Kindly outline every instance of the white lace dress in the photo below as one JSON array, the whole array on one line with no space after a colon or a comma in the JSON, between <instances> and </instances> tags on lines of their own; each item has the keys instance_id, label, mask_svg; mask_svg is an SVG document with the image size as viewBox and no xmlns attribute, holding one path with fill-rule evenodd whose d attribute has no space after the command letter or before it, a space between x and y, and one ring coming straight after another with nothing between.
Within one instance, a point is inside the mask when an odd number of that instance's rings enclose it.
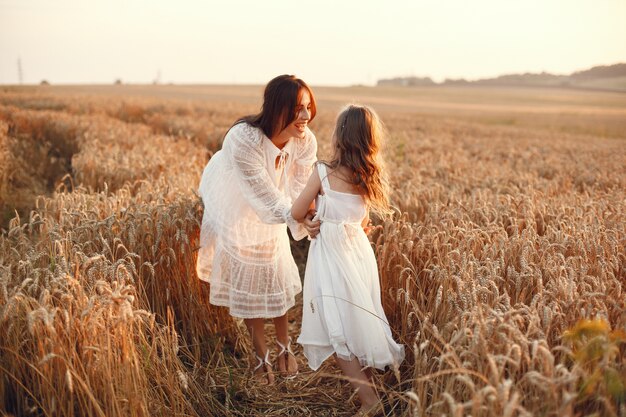
<instances>
[{"instance_id":1,"label":"white lace dress","mask_svg":"<svg viewBox=\"0 0 626 417\"><path fill-rule=\"evenodd\" d=\"M326 175L326 165L319 163L318 168L324 194L317 197L316 208L321 222L320 233L311 243L308 255L304 284L302 330L297 342L302 345L310 367L315 371L333 352L342 359L348 360L357 357L361 365L383 369L387 366L397 367L404 358L404 347L394 341L382 306L378 270L374 252L361 224L367 209L363 196L338 192L331 189Z\"/></svg>"},{"instance_id":2,"label":"white lace dress","mask_svg":"<svg viewBox=\"0 0 626 417\"><path fill-rule=\"evenodd\" d=\"M272 318L285 314L295 303L295 295L301 291L300 277L291 252L287 230L288 225L294 238L299 240L307 235L306 230L291 217L290 210L292 203L305 186L316 158L317 146L315 136L307 129L305 139L292 139L280 151L261 130L246 123L239 123L230 129L224 140L222 148L210 160L204 170L198 191L204 203L197 268L199 278L210 283L210 300L211 304L229 307L231 315L240 318Z\"/></svg>"}]
</instances>

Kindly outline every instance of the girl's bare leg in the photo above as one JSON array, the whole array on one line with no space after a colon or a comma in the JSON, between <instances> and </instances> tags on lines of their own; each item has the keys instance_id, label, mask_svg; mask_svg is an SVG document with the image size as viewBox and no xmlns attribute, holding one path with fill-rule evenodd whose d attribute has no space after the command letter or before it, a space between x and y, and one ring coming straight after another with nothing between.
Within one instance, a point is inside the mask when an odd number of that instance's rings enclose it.
<instances>
[{"instance_id":1,"label":"girl's bare leg","mask_svg":"<svg viewBox=\"0 0 626 417\"><path fill-rule=\"evenodd\" d=\"M354 389L356 389L362 405L361 410L369 410L377 404L379 400L375 391L371 384L370 380L362 368L357 358L347 361L340 358L335 355L336 362L344 374L349 378Z\"/></svg>"},{"instance_id":2,"label":"girl's bare leg","mask_svg":"<svg viewBox=\"0 0 626 417\"><path fill-rule=\"evenodd\" d=\"M264 327L264 319L258 318L256 319L244 319L244 321L252 339L252 344L256 355L262 359L266 357L267 350L268 350L265 342ZM268 384L270 385L274 383L274 376L269 365L263 364L256 372L256 374L265 374ZM259 362L258 358L256 357L250 362L253 364L252 368L256 367Z\"/></svg>"},{"instance_id":3,"label":"girl's bare leg","mask_svg":"<svg viewBox=\"0 0 626 417\"><path fill-rule=\"evenodd\" d=\"M288 376L295 375L298 371L298 364L294 356L290 354L283 354L277 358L277 365L280 372ZM285 347L289 343L288 326L288 321L287 314L274 318L274 322L278 341ZM281 348L279 346L279 353Z\"/></svg>"},{"instance_id":4,"label":"girl's bare leg","mask_svg":"<svg viewBox=\"0 0 626 417\"><path fill-rule=\"evenodd\" d=\"M368 379L370 381L371 385L375 385L374 376L371 368L367 367L369 368L365 368L363 371L365 375Z\"/></svg>"}]
</instances>

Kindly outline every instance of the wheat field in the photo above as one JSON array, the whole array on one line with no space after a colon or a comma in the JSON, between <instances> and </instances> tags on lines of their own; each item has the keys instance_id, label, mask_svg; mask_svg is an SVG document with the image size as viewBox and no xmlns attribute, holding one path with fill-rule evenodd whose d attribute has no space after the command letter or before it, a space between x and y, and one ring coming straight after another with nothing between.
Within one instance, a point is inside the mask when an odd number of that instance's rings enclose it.
<instances>
[{"instance_id":1,"label":"wheat field","mask_svg":"<svg viewBox=\"0 0 626 417\"><path fill-rule=\"evenodd\" d=\"M379 222L371 238L378 260L384 306L396 339L407 347L407 358L398 372L377 373L376 378L387 416L626 416L626 94L556 89L315 87L319 112L311 127L319 140L319 157L328 156L333 119L342 104L354 101L374 106L389 132L384 154L392 183L394 218ZM244 325L208 302L209 288L195 277L195 266L202 206L195 192L204 165L219 148L224 133L237 117L258 111L262 86L50 86L0 88L0 411L7 416L349 416L356 408L356 397L331 362L310 373L299 348L300 377L268 387L259 386L249 377L248 360L251 350ZM305 263L307 242L294 242L291 247L301 269ZM291 336L298 335L302 301L290 314Z\"/></svg>"}]
</instances>

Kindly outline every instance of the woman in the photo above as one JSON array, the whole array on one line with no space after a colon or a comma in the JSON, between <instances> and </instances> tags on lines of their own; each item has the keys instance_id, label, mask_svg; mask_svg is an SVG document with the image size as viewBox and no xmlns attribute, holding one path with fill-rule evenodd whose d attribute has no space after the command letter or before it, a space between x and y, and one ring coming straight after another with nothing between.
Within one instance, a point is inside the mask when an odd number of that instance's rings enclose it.
<instances>
[{"instance_id":1,"label":"woman","mask_svg":"<svg viewBox=\"0 0 626 417\"><path fill-rule=\"evenodd\" d=\"M298 270L292 255L286 230L288 225L293 237L299 241L308 234L313 238L319 230L319 222L312 222L313 212L309 214L303 223L295 222L289 209L304 187L316 158L317 145L315 137L307 125L316 115L316 103L312 92L305 82L291 75L281 75L270 81L265 88L263 105L260 113L239 119L226 134L222 149L213 156L204 170L199 189L204 205L197 270L199 278L210 283L210 304L228 307L232 316L244 319L251 336L257 362L252 372L265 376L267 384L273 384L274 380L264 335L264 320L272 317L276 328L277 344L280 349L277 360L279 371L284 377L295 377L299 367L289 345L287 312L295 303L295 295L302 290Z\"/></svg>"}]
</instances>

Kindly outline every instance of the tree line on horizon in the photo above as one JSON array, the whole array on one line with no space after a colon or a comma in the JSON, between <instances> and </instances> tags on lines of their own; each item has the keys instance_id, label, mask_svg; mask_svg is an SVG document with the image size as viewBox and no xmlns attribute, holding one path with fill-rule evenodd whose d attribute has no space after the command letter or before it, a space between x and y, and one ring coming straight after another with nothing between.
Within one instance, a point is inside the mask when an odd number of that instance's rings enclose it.
<instances>
[{"instance_id":1,"label":"tree line on horizon","mask_svg":"<svg viewBox=\"0 0 626 417\"><path fill-rule=\"evenodd\" d=\"M429 77L418 77L414 76L379 79L376 86L430 86L453 85L506 85L529 86L547 86L600 88L626 91L626 62L605 66L596 66L586 70L578 71L568 75L557 75L546 72L537 73L507 74L492 78L473 80L467 80L463 78L455 79L446 79L440 83L435 82Z\"/></svg>"}]
</instances>

